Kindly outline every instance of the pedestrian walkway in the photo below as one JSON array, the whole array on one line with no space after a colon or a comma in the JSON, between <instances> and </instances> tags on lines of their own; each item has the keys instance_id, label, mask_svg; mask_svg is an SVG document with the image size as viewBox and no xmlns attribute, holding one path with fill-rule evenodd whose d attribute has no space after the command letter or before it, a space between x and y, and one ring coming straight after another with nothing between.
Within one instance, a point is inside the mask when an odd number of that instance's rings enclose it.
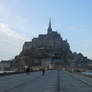
<instances>
[{"instance_id":1,"label":"pedestrian walkway","mask_svg":"<svg viewBox=\"0 0 92 92\"><path fill-rule=\"evenodd\" d=\"M80 80L81 78L83 78L78 75L76 75L66 71L59 71L60 81L60 90L57 92L92 92L92 87ZM79 80L79 78L80 78L80 79Z\"/></svg>"},{"instance_id":2,"label":"pedestrian walkway","mask_svg":"<svg viewBox=\"0 0 92 92\"><path fill-rule=\"evenodd\" d=\"M46 71L45 75L43 77L41 72L35 72L28 75L29 74L20 74L8 76L1 77L0 80L0 92L92 92L92 87L81 81L77 78L81 78L84 79L78 75L74 74L64 71L59 71L54 70L50 71Z\"/></svg>"},{"instance_id":3,"label":"pedestrian walkway","mask_svg":"<svg viewBox=\"0 0 92 92\"><path fill-rule=\"evenodd\" d=\"M76 74L71 73L71 75L78 79L82 81L88 85L92 87L92 78L89 78L82 75Z\"/></svg>"}]
</instances>

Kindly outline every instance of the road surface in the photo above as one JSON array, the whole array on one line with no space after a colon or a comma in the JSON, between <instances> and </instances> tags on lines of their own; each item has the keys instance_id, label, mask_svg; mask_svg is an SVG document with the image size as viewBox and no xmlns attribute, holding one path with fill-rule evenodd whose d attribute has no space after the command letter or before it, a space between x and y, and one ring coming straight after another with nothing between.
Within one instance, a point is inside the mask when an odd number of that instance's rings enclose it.
<instances>
[{"instance_id":1,"label":"road surface","mask_svg":"<svg viewBox=\"0 0 92 92\"><path fill-rule=\"evenodd\" d=\"M88 85L85 83L81 81L76 78L71 74L64 71L57 71L53 70L51 71L46 71L46 73L44 77L43 75L42 77L41 72L34 72L30 74L20 74L12 75L8 76L0 77L0 92L92 92L92 86Z\"/></svg>"}]
</instances>

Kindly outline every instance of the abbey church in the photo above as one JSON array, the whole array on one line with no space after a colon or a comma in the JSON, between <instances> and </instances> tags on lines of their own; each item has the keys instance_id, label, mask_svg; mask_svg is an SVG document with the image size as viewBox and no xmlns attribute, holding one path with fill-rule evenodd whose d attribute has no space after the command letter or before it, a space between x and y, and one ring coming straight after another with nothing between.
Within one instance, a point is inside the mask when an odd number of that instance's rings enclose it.
<instances>
[{"instance_id":1,"label":"abbey church","mask_svg":"<svg viewBox=\"0 0 92 92\"><path fill-rule=\"evenodd\" d=\"M51 21L49 21L49 26L47 32L47 34L41 35L40 34L38 38L34 38L33 37L32 42L25 42L23 49L24 50L25 50L29 49L27 50L32 49L55 49L53 50L58 49L62 49L60 48L65 49L69 49L69 45L66 40L62 40L61 36L60 35L60 34L55 31L53 31L51 25Z\"/></svg>"}]
</instances>

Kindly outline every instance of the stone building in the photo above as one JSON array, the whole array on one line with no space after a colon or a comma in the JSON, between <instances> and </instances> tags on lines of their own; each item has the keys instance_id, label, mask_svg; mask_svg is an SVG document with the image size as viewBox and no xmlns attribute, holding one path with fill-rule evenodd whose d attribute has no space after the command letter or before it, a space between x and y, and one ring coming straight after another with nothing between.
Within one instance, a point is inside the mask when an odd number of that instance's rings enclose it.
<instances>
[{"instance_id":1,"label":"stone building","mask_svg":"<svg viewBox=\"0 0 92 92\"><path fill-rule=\"evenodd\" d=\"M11 70L11 67L12 61L1 61L0 64L0 71L7 71Z\"/></svg>"},{"instance_id":2,"label":"stone building","mask_svg":"<svg viewBox=\"0 0 92 92\"><path fill-rule=\"evenodd\" d=\"M39 37L38 38L34 38L33 37L32 42L25 42L23 47L23 51L27 50L28 48L28 50L31 49L35 48L36 49L41 48L48 49L52 49L50 48L54 49L57 48L55 49L59 48L57 49L62 48L69 48L69 45L66 40L62 40L61 36L60 35L60 34L55 31L52 31L51 25L51 21L49 21L49 26L47 32L47 34L43 35L39 35Z\"/></svg>"},{"instance_id":3,"label":"stone building","mask_svg":"<svg viewBox=\"0 0 92 92\"><path fill-rule=\"evenodd\" d=\"M40 34L37 38L33 38L32 41L25 42L23 46L23 48L21 52L18 56L16 56L12 65L12 67L16 69L17 67L17 69L22 71L25 65L26 65L33 68L35 70L37 70L39 68L46 67L44 68L51 69L57 67L65 66L69 65L67 66L73 67L78 66L76 67L86 66L86 64L89 64L87 63L91 61L86 57L85 57L80 53L72 53L72 50L71 52L70 47L67 41L68 40L63 40L63 39L57 31L53 31L51 25L51 20L49 20L49 26L47 30L47 34Z\"/></svg>"},{"instance_id":4,"label":"stone building","mask_svg":"<svg viewBox=\"0 0 92 92\"><path fill-rule=\"evenodd\" d=\"M25 66L23 65L27 65L31 67L35 66L39 66L39 64L42 68L46 63L46 67L50 67L48 66L52 67L56 64L61 64L63 63L64 65L64 62L67 62L67 57L68 59L70 54L71 55L72 53L70 49L70 47L67 41L68 40L63 40L59 33L57 31L53 31L51 25L51 20L49 20L49 26L47 30L47 34L41 34L37 37L39 38L33 38L32 41L26 42L25 42L23 46L23 49L18 57L17 55L14 62L14 65L18 64L17 65L20 70L21 67L21 69Z\"/></svg>"}]
</instances>

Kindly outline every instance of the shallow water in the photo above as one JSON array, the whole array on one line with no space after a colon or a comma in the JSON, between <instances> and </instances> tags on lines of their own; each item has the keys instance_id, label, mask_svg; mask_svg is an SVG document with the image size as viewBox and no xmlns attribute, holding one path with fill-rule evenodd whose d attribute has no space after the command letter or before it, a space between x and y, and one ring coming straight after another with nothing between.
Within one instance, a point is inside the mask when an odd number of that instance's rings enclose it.
<instances>
[{"instance_id":1,"label":"shallow water","mask_svg":"<svg viewBox=\"0 0 92 92\"><path fill-rule=\"evenodd\" d=\"M84 74L91 75L92 77L92 72L81 72Z\"/></svg>"}]
</instances>

